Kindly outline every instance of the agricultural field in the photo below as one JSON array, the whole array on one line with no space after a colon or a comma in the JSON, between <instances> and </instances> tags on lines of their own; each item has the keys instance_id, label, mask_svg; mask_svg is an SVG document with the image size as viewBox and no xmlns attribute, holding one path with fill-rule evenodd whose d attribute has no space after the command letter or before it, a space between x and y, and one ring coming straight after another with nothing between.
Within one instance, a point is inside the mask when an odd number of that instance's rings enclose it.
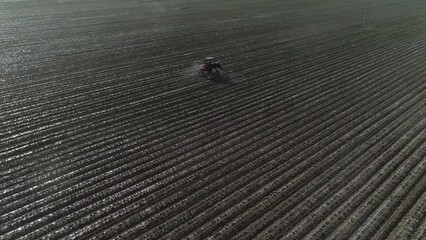
<instances>
[{"instance_id":1,"label":"agricultural field","mask_svg":"<svg viewBox=\"0 0 426 240\"><path fill-rule=\"evenodd\" d=\"M323 239L426 239L426 2L422 0L188 0L0 0L0 239ZM198 67L204 56L215 56L224 67L222 75L209 80L198 75Z\"/></svg>"}]
</instances>

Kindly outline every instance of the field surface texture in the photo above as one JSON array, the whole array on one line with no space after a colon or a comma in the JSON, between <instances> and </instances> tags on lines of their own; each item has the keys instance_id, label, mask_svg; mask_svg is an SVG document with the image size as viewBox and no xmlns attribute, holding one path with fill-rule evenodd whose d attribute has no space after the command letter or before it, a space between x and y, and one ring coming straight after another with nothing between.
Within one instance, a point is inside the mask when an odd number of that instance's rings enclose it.
<instances>
[{"instance_id":1,"label":"field surface texture","mask_svg":"<svg viewBox=\"0 0 426 240\"><path fill-rule=\"evenodd\" d=\"M252 239L426 239L426 2L422 0L253 0L173 0L37 0L0 0L0 239L220 239L229 240ZM210 80L198 76L197 68L202 58L211 55L219 59L224 67L223 75Z\"/></svg>"}]
</instances>

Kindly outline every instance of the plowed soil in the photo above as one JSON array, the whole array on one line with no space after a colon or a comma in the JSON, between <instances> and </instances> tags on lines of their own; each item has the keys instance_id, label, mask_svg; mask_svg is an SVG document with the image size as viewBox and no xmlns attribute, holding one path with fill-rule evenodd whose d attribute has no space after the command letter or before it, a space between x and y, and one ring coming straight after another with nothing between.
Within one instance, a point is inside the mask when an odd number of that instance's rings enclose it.
<instances>
[{"instance_id":1,"label":"plowed soil","mask_svg":"<svg viewBox=\"0 0 426 240\"><path fill-rule=\"evenodd\" d=\"M50 1L2 0L0 6L0 239L354 239L426 239L426 2L417 0L300 0L210 1L76 0ZM198 76L198 65L204 56L215 56L224 67L223 75L210 80Z\"/></svg>"}]
</instances>

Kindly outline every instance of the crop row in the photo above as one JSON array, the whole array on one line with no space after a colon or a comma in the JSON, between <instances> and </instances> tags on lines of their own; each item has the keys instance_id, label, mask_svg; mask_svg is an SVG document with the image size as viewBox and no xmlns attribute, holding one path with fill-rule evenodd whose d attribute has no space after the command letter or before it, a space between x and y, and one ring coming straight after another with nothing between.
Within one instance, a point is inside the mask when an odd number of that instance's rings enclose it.
<instances>
[{"instance_id":1,"label":"crop row","mask_svg":"<svg viewBox=\"0 0 426 240\"><path fill-rule=\"evenodd\" d=\"M14 61L32 63L18 71L12 67L5 73L9 78L2 88L2 116L0 162L0 239L118 239L122 238L163 239L364 239L368 238L423 239L426 211L424 197L426 164L425 125L426 89L422 47L425 41L424 24L418 19L390 21L384 12L378 17L386 21L379 30L355 31L357 17L349 15L363 10L348 3L327 9L331 15L324 14L324 8L308 8L300 11L313 15L309 20L299 13L276 12L267 17L234 20L226 19L233 7L217 14L225 20L213 22L203 20L190 25L187 17L198 13L193 9L165 18L148 19L130 8L127 14L74 23L79 28L61 29L66 22L46 23L27 32L18 31L22 39L42 29L53 41L38 45L43 36L17 41L25 51L34 50L33 54L11 54L18 48L10 44L2 51L11 52L9 65L16 67ZM188 65L202 52L214 52L226 59L230 84L221 84L199 79ZM123 29L124 21L118 16L135 17L136 22ZM311 33L321 26L322 31L343 30L329 35ZM97 35L105 36L105 44L84 46L97 40ZM334 18L341 18L341 24L327 25ZM32 26L44 19L34 14ZM49 44L53 50L35 54ZM59 49L59 44L70 46L66 52ZM12 25L22 24L20 20L9 25L7 31L12 31ZM384 43L384 32L393 38ZM79 39L76 34L93 31ZM196 38L198 43L188 51Z\"/></svg>"},{"instance_id":2,"label":"crop row","mask_svg":"<svg viewBox=\"0 0 426 240\"><path fill-rule=\"evenodd\" d=\"M103 140L105 139L100 139ZM120 120L121 120L121 119L120 118Z\"/></svg>"}]
</instances>

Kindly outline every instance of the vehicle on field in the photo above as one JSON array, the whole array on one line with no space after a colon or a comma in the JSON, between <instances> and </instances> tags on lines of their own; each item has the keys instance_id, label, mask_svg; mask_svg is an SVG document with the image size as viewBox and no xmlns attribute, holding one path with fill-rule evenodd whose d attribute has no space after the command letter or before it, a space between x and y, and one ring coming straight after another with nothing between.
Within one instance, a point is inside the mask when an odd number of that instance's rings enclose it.
<instances>
[{"instance_id":1,"label":"vehicle on field","mask_svg":"<svg viewBox=\"0 0 426 240\"><path fill-rule=\"evenodd\" d=\"M205 57L203 61L203 64L200 66L199 73L200 76L207 77L208 79L212 79L212 77L216 76L220 76L220 70L222 70L222 68L219 62L214 59L216 58L212 57Z\"/></svg>"}]
</instances>

